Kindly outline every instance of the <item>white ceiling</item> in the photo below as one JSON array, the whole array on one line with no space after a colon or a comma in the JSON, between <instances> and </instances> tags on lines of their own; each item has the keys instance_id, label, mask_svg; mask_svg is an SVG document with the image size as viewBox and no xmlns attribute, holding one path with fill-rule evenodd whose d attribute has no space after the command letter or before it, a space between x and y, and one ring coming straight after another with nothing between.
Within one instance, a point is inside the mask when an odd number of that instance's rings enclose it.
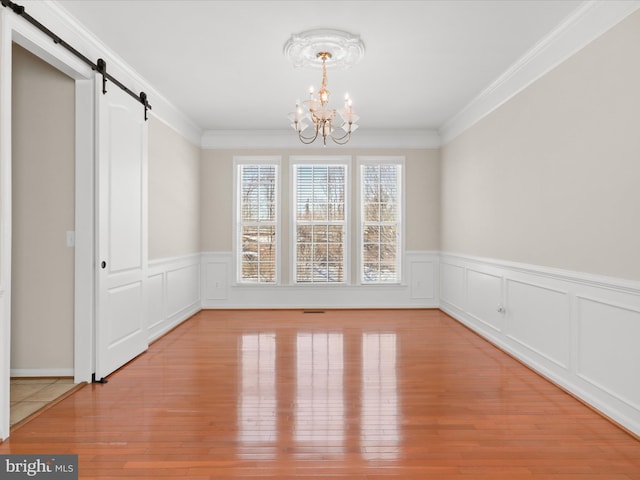
<instances>
[{"instance_id":1,"label":"white ceiling","mask_svg":"<svg viewBox=\"0 0 640 480\"><path fill-rule=\"evenodd\" d=\"M292 110L296 100L305 96L310 84L319 85L321 73L316 69L294 69L283 55L283 46L292 34L315 28L342 29L361 36L366 48L364 59L349 70L332 70L328 72L329 89L333 92L332 103L338 106L345 92L349 92L361 117L360 129L415 129L438 130L582 4L581 0L331 1L81 0L57 0L57 4L74 17L203 130L281 130L288 127L287 114Z\"/></svg>"}]
</instances>

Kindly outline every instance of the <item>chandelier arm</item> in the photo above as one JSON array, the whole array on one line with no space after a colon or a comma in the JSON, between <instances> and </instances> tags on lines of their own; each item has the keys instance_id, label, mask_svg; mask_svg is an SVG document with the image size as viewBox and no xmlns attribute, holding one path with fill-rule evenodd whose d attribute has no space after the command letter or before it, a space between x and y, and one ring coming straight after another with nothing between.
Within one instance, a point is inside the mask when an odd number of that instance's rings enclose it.
<instances>
[{"instance_id":1,"label":"chandelier arm","mask_svg":"<svg viewBox=\"0 0 640 480\"><path fill-rule=\"evenodd\" d=\"M332 136L331 135L331 139L333 140L333 142L339 145L344 145L349 142L351 134L351 132L348 132L348 133L341 137L337 139ZM346 141L345 139L346 137Z\"/></svg>"},{"instance_id":2,"label":"chandelier arm","mask_svg":"<svg viewBox=\"0 0 640 480\"><path fill-rule=\"evenodd\" d=\"M301 131L297 131L300 141L304 144L310 144L314 142L317 138L319 132L316 124L315 130L315 134L311 137L307 137L303 136Z\"/></svg>"},{"instance_id":3,"label":"chandelier arm","mask_svg":"<svg viewBox=\"0 0 640 480\"><path fill-rule=\"evenodd\" d=\"M331 137L335 140L333 141L337 140L339 141L350 136L351 132L350 130L343 135L344 136L338 137L334 137L332 134Z\"/></svg>"},{"instance_id":4,"label":"chandelier arm","mask_svg":"<svg viewBox=\"0 0 640 480\"><path fill-rule=\"evenodd\" d=\"M351 133L352 133L351 128L352 124L350 121L349 126L349 128L343 136L339 137L335 137L332 135L331 137L334 142L340 145L343 145L347 143L350 139ZM341 143L342 139L343 140L346 139L345 141Z\"/></svg>"}]
</instances>

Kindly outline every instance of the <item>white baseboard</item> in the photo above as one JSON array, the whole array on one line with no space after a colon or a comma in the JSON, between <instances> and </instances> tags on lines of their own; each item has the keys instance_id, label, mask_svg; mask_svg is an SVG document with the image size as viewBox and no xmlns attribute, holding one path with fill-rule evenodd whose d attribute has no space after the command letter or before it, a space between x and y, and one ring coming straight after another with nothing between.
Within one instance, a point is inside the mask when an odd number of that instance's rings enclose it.
<instances>
[{"instance_id":1,"label":"white baseboard","mask_svg":"<svg viewBox=\"0 0 640 480\"><path fill-rule=\"evenodd\" d=\"M74 372L73 368L47 368L43 369L38 368L34 369L10 369L10 377L69 377L74 378Z\"/></svg>"},{"instance_id":2,"label":"white baseboard","mask_svg":"<svg viewBox=\"0 0 640 480\"><path fill-rule=\"evenodd\" d=\"M443 253L440 259L440 308L456 319L635 434L640 436L640 347L640 283L528 265Z\"/></svg>"}]
</instances>

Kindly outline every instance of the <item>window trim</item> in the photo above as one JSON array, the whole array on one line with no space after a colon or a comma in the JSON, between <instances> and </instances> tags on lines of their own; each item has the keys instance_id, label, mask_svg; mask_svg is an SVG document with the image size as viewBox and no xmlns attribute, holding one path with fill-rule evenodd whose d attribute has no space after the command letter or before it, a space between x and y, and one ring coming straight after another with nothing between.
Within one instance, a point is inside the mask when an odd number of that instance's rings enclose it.
<instances>
[{"instance_id":1,"label":"window trim","mask_svg":"<svg viewBox=\"0 0 640 480\"><path fill-rule=\"evenodd\" d=\"M405 156L356 156L356 174L355 197L357 201L355 216L356 220L354 227L357 244L357 253L358 277L356 281L358 285L366 286L389 285L405 285L405 272L404 263L406 252L405 238L406 222L406 160ZM400 183L399 187L400 191L399 197L400 209L399 249L397 261L398 277L395 282L365 282L363 278L364 260L362 246L363 242L362 195L362 166L371 165L388 165L392 164L400 166Z\"/></svg>"},{"instance_id":2,"label":"window trim","mask_svg":"<svg viewBox=\"0 0 640 480\"><path fill-rule=\"evenodd\" d=\"M234 285L251 286L269 286L280 285L282 280L281 270L282 260L282 196L281 184L282 170L282 156L271 156L266 155L262 156L233 156L233 233L232 231L233 252ZM238 244L241 238L239 231L242 224L242 219L240 210L241 204L239 197L241 191L240 180L239 167L245 165L274 165L276 168L276 191L275 195L276 203L276 255L275 278L275 282L252 282L243 280L242 275L242 265L240 264L241 254L241 245Z\"/></svg>"},{"instance_id":3,"label":"window trim","mask_svg":"<svg viewBox=\"0 0 640 480\"><path fill-rule=\"evenodd\" d=\"M303 287L324 286L342 286L351 284L351 219L351 171L352 157L348 155L294 155L289 157L289 190L288 194L289 202L289 239L290 243L289 264L290 284ZM295 204L297 192L295 177L295 169L296 165L339 165L345 167L345 228L343 278L343 282L297 282L296 277L297 241L296 232L296 211Z\"/></svg>"}]
</instances>

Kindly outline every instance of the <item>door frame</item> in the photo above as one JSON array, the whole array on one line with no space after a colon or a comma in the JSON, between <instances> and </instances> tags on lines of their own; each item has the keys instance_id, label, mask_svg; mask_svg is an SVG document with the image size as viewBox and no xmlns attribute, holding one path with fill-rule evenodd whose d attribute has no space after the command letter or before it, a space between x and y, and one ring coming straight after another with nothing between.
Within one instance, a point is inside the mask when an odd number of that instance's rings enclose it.
<instances>
[{"instance_id":1,"label":"door frame","mask_svg":"<svg viewBox=\"0 0 640 480\"><path fill-rule=\"evenodd\" d=\"M89 382L95 366L94 326L95 316L95 262L96 226L94 222L96 209L95 192L95 115L94 94L96 74L89 66L55 43L51 39L4 7L0 12L0 115L0 353L0 441L8 438L10 431L11 286L12 192L11 178L12 150L12 44L16 43L75 80L76 91L75 216L74 355L74 382Z\"/></svg>"}]
</instances>

